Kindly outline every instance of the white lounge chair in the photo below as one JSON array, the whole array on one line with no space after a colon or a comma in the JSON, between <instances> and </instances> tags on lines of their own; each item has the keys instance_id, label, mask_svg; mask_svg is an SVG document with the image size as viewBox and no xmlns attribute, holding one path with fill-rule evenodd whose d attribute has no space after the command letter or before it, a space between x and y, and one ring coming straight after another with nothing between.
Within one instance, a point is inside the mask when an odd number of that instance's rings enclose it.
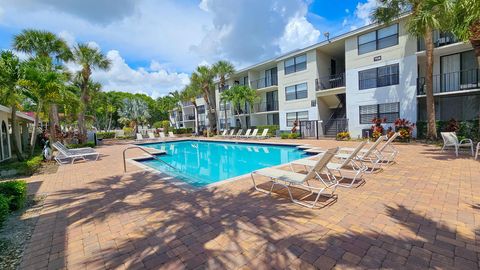
<instances>
[{"instance_id":1,"label":"white lounge chair","mask_svg":"<svg viewBox=\"0 0 480 270\"><path fill-rule=\"evenodd\" d=\"M458 150L461 148L470 148L472 156L474 156L473 141L470 139L464 139L460 141L459 141L457 136L456 136L455 132L441 132L441 135L443 139L444 143L443 148L442 146L442 151L444 151L446 147L454 147L456 156L458 157Z\"/></svg>"},{"instance_id":2,"label":"white lounge chair","mask_svg":"<svg viewBox=\"0 0 480 270\"><path fill-rule=\"evenodd\" d=\"M264 129L261 135L257 136L255 137L259 139L264 139L268 138L268 133L269 129L267 128L265 129Z\"/></svg>"},{"instance_id":3,"label":"white lounge chair","mask_svg":"<svg viewBox=\"0 0 480 270\"><path fill-rule=\"evenodd\" d=\"M258 129L254 129L252 133L250 135L246 135L245 138L249 139L250 138L255 138L257 137Z\"/></svg>"},{"instance_id":4,"label":"white lounge chair","mask_svg":"<svg viewBox=\"0 0 480 270\"><path fill-rule=\"evenodd\" d=\"M390 163L395 159L399 152L394 146L392 142L401 134L399 132L395 132L381 147L379 147L377 152L382 158L382 162L386 162L386 165ZM341 151L353 151L356 149L354 148L341 148ZM362 149L361 148L360 153L364 153L368 151L368 149Z\"/></svg>"},{"instance_id":5,"label":"white lounge chair","mask_svg":"<svg viewBox=\"0 0 480 270\"><path fill-rule=\"evenodd\" d=\"M168 132L168 137L171 138L177 138L176 134L175 136L174 133L171 131Z\"/></svg>"},{"instance_id":6,"label":"white lounge chair","mask_svg":"<svg viewBox=\"0 0 480 270\"><path fill-rule=\"evenodd\" d=\"M136 136L136 141L143 141L144 139L142 135L143 134L137 133Z\"/></svg>"},{"instance_id":7,"label":"white lounge chair","mask_svg":"<svg viewBox=\"0 0 480 270\"><path fill-rule=\"evenodd\" d=\"M243 130L241 129L239 129L235 135L229 136L232 138L237 138L241 136L242 136L242 134Z\"/></svg>"},{"instance_id":8,"label":"white lounge chair","mask_svg":"<svg viewBox=\"0 0 480 270\"><path fill-rule=\"evenodd\" d=\"M328 189L332 189L332 192L328 196L332 198L338 184L338 182L334 176L328 170L327 165L334 156L338 150L337 148L327 150L325 153L308 172L307 174L303 174L279 169L273 168L267 168L255 171L251 173L251 176L255 190L269 194L272 192L274 185L280 185L286 188L292 202L297 204L311 208L315 207L321 195L327 195L322 193ZM304 202L293 198L290 187L294 185L307 189L311 192L305 197L312 195L316 190L317 194L313 203ZM264 176L270 178L272 182L272 185L268 191L258 187L254 177L255 174ZM314 187L310 185L308 180L318 179L322 186L320 187ZM327 179L323 178L322 173L327 173Z\"/></svg>"},{"instance_id":9,"label":"white lounge chair","mask_svg":"<svg viewBox=\"0 0 480 270\"><path fill-rule=\"evenodd\" d=\"M163 132L159 132L159 135L160 139L164 140L165 139L166 139L165 133Z\"/></svg>"},{"instance_id":10,"label":"white lounge chair","mask_svg":"<svg viewBox=\"0 0 480 270\"><path fill-rule=\"evenodd\" d=\"M343 159L341 163L330 162L326 165L329 170L338 172L341 178L339 180L339 186L348 187L352 187L359 177L361 178L366 169L360 161L355 162L355 158L357 155L367 142L361 142L347 158ZM300 165L304 166L308 171L308 167L314 167L318 160L306 159L299 159L290 163L291 170L295 172L294 165ZM345 178L344 173L353 174L352 181L348 184L342 184L341 181ZM319 154L320 158L324 154ZM341 160L344 155L340 155ZM357 163L360 162L360 164Z\"/></svg>"},{"instance_id":11,"label":"white lounge chair","mask_svg":"<svg viewBox=\"0 0 480 270\"><path fill-rule=\"evenodd\" d=\"M156 138L153 132L148 132L147 134L150 140L155 140Z\"/></svg>"},{"instance_id":12,"label":"white lounge chair","mask_svg":"<svg viewBox=\"0 0 480 270\"><path fill-rule=\"evenodd\" d=\"M218 135L221 137L225 137L227 134L227 130L225 130L227 129L223 130L222 134Z\"/></svg>"},{"instance_id":13,"label":"white lounge chair","mask_svg":"<svg viewBox=\"0 0 480 270\"><path fill-rule=\"evenodd\" d=\"M231 129L230 131L231 132L227 134L223 137L228 138L233 137L235 132L235 129Z\"/></svg>"},{"instance_id":14,"label":"white lounge chair","mask_svg":"<svg viewBox=\"0 0 480 270\"><path fill-rule=\"evenodd\" d=\"M52 146L59 151L59 155L55 156L55 160L61 165L65 163L61 160L70 159L71 159L71 164L73 164L75 160L81 159L86 161L86 157L91 157L89 156L95 157L95 160L98 160L99 156L99 153L97 152L92 148L69 149L62 144L60 143L53 143Z\"/></svg>"},{"instance_id":15,"label":"white lounge chair","mask_svg":"<svg viewBox=\"0 0 480 270\"><path fill-rule=\"evenodd\" d=\"M251 129L247 129L247 130L244 135L239 136L242 138L248 138L249 135L250 137Z\"/></svg>"}]
</instances>

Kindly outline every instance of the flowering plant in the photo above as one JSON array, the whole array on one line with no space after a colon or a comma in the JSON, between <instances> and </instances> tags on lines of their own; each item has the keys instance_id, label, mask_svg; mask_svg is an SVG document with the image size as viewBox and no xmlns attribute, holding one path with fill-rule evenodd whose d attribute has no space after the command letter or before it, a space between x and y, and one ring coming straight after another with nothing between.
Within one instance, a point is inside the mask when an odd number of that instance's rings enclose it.
<instances>
[{"instance_id":1,"label":"flowering plant","mask_svg":"<svg viewBox=\"0 0 480 270\"><path fill-rule=\"evenodd\" d=\"M394 123L396 129L398 133L399 131L399 137L404 140L409 140L415 127L415 124L410 122L409 120L405 119L398 118Z\"/></svg>"},{"instance_id":2,"label":"flowering plant","mask_svg":"<svg viewBox=\"0 0 480 270\"><path fill-rule=\"evenodd\" d=\"M350 140L351 137L350 136L349 132L345 131L343 132L341 132L337 133L336 138L338 140Z\"/></svg>"},{"instance_id":3,"label":"flowering plant","mask_svg":"<svg viewBox=\"0 0 480 270\"><path fill-rule=\"evenodd\" d=\"M372 119L372 122L373 124L371 128L372 132L372 138L377 139L382 135L384 131L384 127L381 125L386 122L386 118L382 118L376 117Z\"/></svg>"}]
</instances>

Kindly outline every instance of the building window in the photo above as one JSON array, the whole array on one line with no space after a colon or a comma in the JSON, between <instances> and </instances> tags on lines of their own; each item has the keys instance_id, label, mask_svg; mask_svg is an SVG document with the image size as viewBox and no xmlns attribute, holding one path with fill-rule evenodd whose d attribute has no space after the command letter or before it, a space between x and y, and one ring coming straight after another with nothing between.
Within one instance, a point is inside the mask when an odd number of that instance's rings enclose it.
<instances>
[{"instance_id":1,"label":"building window","mask_svg":"<svg viewBox=\"0 0 480 270\"><path fill-rule=\"evenodd\" d=\"M197 114L204 114L205 112L205 105L200 105L202 106L198 106L197 109Z\"/></svg>"},{"instance_id":2,"label":"building window","mask_svg":"<svg viewBox=\"0 0 480 270\"><path fill-rule=\"evenodd\" d=\"M393 25L383 28L361 35L357 37L358 49L358 53L359 55L377 50L383 49L389 47L394 46L398 44L398 24L393 24Z\"/></svg>"},{"instance_id":3,"label":"building window","mask_svg":"<svg viewBox=\"0 0 480 270\"><path fill-rule=\"evenodd\" d=\"M298 112L286 113L286 123L288 127L293 127L294 122L297 121L304 121L308 120L308 111L300 111L302 112Z\"/></svg>"},{"instance_id":4,"label":"building window","mask_svg":"<svg viewBox=\"0 0 480 270\"><path fill-rule=\"evenodd\" d=\"M286 100L288 101L291 100L302 99L307 98L308 94L307 87L307 83L301 83L303 84L299 84L291 86L285 87Z\"/></svg>"},{"instance_id":5,"label":"building window","mask_svg":"<svg viewBox=\"0 0 480 270\"><path fill-rule=\"evenodd\" d=\"M296 72L301 71L306 69L306 54L305 54L287 59L284 62L285 74L290 74Z\"/></svg>"},{"instance_id":6,"label":"building window","mask_svg":"<svg viewBox=\"0 0 480 270\"><path fill-rule=\"evenodd\" d=\"M385 123L393 123L396 119L400 118L399 111L399 102L394 103L389 103L379 104L373 105L359 106L360 120L360 124L371 124L374 118L379 118L386 119Z\"/></svg>"},{"instance_id":7,"label":"building window","mask_svg":"<svg viewBox=\"0 0 480 270\"><path fill-rule=\"evenodd\" d=\"M390 65L376 68L374 68L362 71L359 71L359 89L361 90L366 89L386 86L399 84L399 64Z\"/></svg>"},{"instance_id":8,"label":"building window","mask_svg":"<svg viewBox=\"0 0 480 270\"><path fill-rule=\"evenodd\" d=\"M275 114L267 114L267 125L279 125L279 114L277 113Z\"/></svg>"}]
</instances>

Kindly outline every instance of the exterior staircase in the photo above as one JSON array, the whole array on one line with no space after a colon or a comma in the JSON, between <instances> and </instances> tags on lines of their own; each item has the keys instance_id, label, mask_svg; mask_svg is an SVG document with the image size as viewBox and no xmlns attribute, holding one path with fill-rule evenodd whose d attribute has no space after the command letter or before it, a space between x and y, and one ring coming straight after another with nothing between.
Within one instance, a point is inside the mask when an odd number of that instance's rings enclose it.
<instances>
[{"instance_id":1,"label":"exterior staircase","mask_svg":"<svg viewBox=\"0 0 480 270\"><path fill-rule=\"evenodd\" d=\"M340 132L348 130L348 120L346 117L346 109L345 98L346 100L345 94L336 94L339 101L337 108L335 108L329 118L324 125L324 136L329 137L334 137Z\"/></svg>"}]
</instances>

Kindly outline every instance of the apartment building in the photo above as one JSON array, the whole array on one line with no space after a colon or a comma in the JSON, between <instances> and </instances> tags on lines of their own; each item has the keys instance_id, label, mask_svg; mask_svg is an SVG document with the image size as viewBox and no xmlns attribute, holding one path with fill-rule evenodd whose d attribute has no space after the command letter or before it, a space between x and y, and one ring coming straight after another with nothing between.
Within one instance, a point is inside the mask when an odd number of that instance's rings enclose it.
<instances>
[{"instance_id":1,"label":"apartment building","mask_svg":"<svg viewBox=\"0 0 480 270\"><path fill-rule=\"evenodd\" d=\"M258 100L251 106L239 108L237 116L231 105L220 102L220 93L225 89L216 89L219 126L223 129L228 123L228 127L246 127L264 125L279 125L281 130L290 130L296 120L301 124L300 130L305 137L335 136L338 131L349 130L352 137L368 136L373 117L385 118L387 126L392 125L396 118L405 118L414 123L426 120L425 92L425 54L423 41L407 33L405 16L388 25L373 24L302 49L262 62L239 71L229 78L226 88L236 84L248 85L258 91ZM480 110L480 76L477 62L470 44L457 41L452 34L434 32L434 90L437 119L446 121L452 118L459 120L470 120L478 117ZM185 112L190 112L187 106L183 106L183 126L188 126L191 116L185 118Z\"/></svg>"}]
</instances>

